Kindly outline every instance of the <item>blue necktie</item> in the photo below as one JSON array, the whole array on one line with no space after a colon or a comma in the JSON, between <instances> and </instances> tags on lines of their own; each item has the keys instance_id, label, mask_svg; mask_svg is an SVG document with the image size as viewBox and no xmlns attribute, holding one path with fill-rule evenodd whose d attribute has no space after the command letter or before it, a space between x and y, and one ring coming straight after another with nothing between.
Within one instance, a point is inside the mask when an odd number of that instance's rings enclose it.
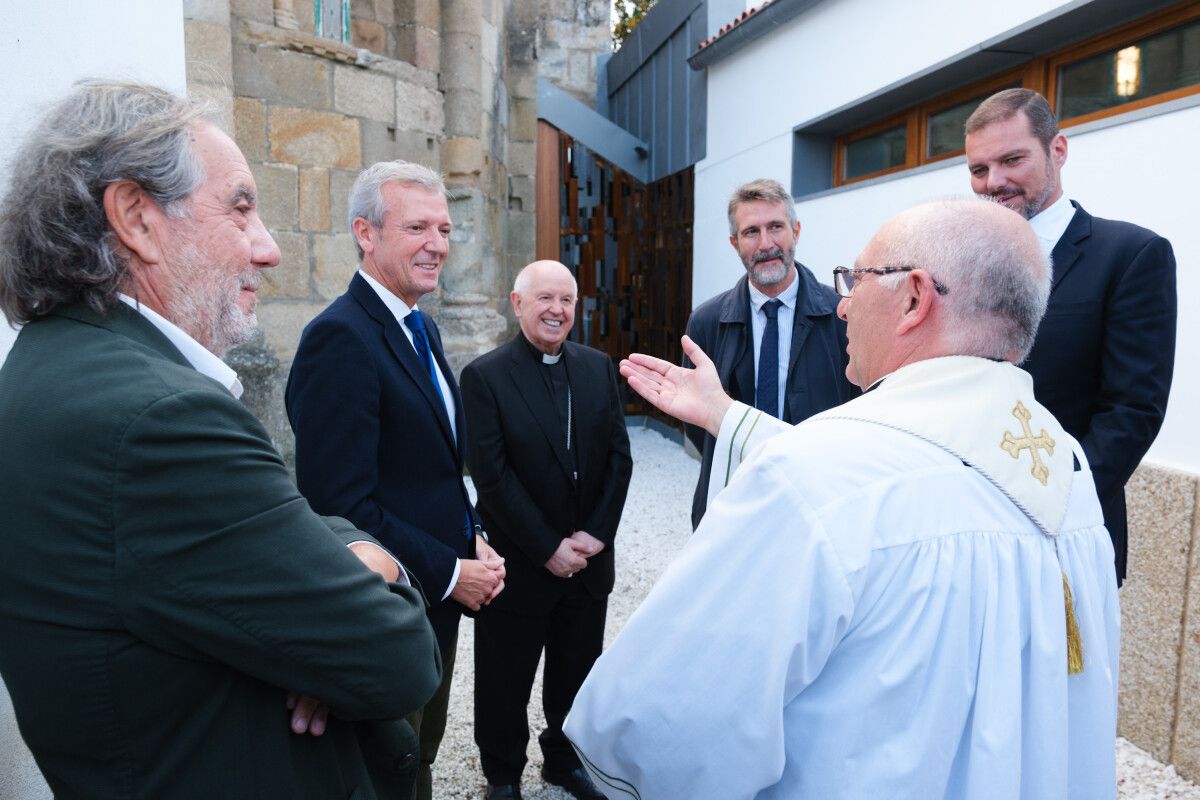
<instances>
[{"instance_id":1,"label":"blue necktie","mask_svg":"<svg viewBox=\"0 0 1200 800\"><path fill-rule=\"evenodd\" d=\"M422 312L414 309L404 319L404 323L412 333L414 347L422 363L429 375L440 399L447 405L435 370ZM472 538L474 530L469 511L466 511L466 535L468 539Z\"/></svg>"},{"instance_id":2,"label":"blue necktie","mask_svg":"<svg viewBox=\"0 0 1200 800\"><path fill-rule=\"evenodd\" d=\"M763 304L762 309L766 317L766 324L761 341L758 365L758 374L755 407L774 417L779 417L778 396L778 347L779 337L777 315L782 301L772 298Z\"/></svg>"},{"instance_id":3,"label":"blue necktie","mask_svg":"<svg viewBox=\"0 0 1200 800\"><path fill-rule=\"evenodd\" d=\"M404 318L404 322L412 334L413 344L418 356L430 377L439 397L445 406L445 400L434 366L422 312L414 310Z\"/></svg>"}]
</instances>

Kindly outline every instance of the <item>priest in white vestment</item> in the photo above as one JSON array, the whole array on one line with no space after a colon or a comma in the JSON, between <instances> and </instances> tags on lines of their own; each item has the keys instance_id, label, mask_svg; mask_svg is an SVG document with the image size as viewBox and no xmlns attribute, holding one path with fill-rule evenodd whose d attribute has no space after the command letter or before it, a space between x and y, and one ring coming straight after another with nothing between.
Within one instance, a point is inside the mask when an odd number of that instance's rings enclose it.
<instances>
[{"instance_id":1,"label":"priest in white vestment","mask_svg":"<svg viewBox=\"0 0 1200 800\"><path fill-rule=\"evenodd\" d=\"M1030 376L1015 366L1029 351L1049 293L1050 267L1025 219L999 205L971 198L920 205L883 225L851 269L838 270L839 314L849 322L849 377L867 393L792 428L724 396L708 359L685 338L694 371L640 355L621 365L632 386L658 406L719 436L710 510L692 538L595 667L577 697L564 729L607 797L665 800L956 798L1101 800L1116 797L1115 743L1119 613L1111 544L1082 449L1035 400Z\"/></svg>"}]
</instances>

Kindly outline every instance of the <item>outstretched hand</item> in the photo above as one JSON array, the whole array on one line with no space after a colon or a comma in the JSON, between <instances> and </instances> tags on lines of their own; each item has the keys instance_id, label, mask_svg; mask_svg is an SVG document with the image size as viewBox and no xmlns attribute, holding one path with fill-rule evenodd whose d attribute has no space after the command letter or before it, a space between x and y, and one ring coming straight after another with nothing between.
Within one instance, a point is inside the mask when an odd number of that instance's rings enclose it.
<instances>
[{"instance_id":1,"label":"outstretched hand","mask_svg":"<svg viewBox=\"0 0 1200 800\"><path fill-rule=\"evenodd\" d=\"M701 348L686 335L681 338L684 353L696 367L689 369L645 354L635 353L620 362L620 372L633 390L659 410L684 422L702 427L715 437L719 431L721 422L732 401L722 387L714 365Z\"/></svg>"}]
</instances>

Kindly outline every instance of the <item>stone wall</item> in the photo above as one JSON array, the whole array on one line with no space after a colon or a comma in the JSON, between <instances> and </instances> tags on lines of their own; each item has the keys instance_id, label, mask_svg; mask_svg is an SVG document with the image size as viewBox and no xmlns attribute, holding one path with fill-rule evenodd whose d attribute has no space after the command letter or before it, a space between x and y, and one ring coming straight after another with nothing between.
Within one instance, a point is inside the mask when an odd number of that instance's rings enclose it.
<instances>
[{"instance_id":1,"label":"stone wall","mask_svg":"<svg viewBox=\"0 0 1200 800\"><path fill-rule=\"evenodd\" d=\"M357 265L346 216L346 196L358 170L376 161L400 158L422 163L443 173L451 191L452 245L439 290L420 304L440 323L448 358L455 371L514 331L506 295L518 269L533 258L536 94L539 72L589 102L595 91L596 57L608 47L606 0L353 0L350 44L313 36L313 0L184 0L189 91L211 99L248 160L260 191L260 212L284 254L281 265L265 274L258 313L264 337L230 354L233 366L248 375L247 401L265 421L284 454L290 457L291 439L282 411L282 387L303 326L345 289Z\"/></svg>"},{"instance_id":2,"label":"stone wall","mask_svg":"<svg viewBox=\"0 0 1200 800\"><path fill-rule=\"evenodd\" d=\"M1143 463L1127 487L1129 514L1129 576L1120 592L1122 627L1119 733L1160 760L1173 763L1182 776L1200 783L1200 518L1197 513L1200 494L1200 476Z\"/></svg>"}]
</instances>

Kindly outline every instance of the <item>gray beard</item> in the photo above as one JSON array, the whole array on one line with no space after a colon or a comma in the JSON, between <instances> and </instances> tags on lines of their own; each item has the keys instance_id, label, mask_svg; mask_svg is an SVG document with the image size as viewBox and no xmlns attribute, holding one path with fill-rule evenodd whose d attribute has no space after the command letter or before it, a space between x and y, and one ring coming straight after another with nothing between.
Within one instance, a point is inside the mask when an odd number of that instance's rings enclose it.
<instances>
[{"instance_id":1,"label":"gray beard","mask_svg":"<svg viewBox=\"0 0 1200 800\"><path fill-rule=\"evenodd\" d=\"M749 263L745 263L751 282L758 286L774 286L784 281L790 272L794 258L794 252L783 251L780 267L764 266L761 262L756 263L750 258Z\"/></svg>"},{"instance_id":2,"label":"gray beard","mask_svg":"<svg viewBox=\"0 0 1200 800\"><path fill-rule=\"evenodd\" d=\"M257 326L256 312L243 312L236 302L243 283L258 285L259 276L253 267L237 276L227 277L216 273L213 268L206 266L204 257L195 247L189 246L180 255L180 272L175 277L175 285L171 300L165 309L167 318L186 332L206 349L221 359L232 348L250 340Z\"/></svg>"}]
</instances>

